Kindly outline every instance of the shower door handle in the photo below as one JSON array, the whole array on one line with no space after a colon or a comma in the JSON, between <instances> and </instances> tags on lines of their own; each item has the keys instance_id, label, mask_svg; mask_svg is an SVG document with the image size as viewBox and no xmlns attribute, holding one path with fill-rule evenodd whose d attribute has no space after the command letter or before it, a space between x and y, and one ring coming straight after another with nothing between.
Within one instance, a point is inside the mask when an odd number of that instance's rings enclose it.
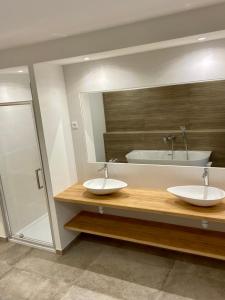
<instances>
[{"instance_id":1,"label":"shower door handle","mask_svg":"<svg viewBox=\"0 0 225 300\"><path fill-rule=\"evenodd\" d=\"M40 179L40 175L41 177L42 175L41 172L42 174L42 170L43 169L39 168L35 170L36 177L38 189L40 189L44 188L43 182L42 184L41 182L43 181L42 177Z\"/></svg>"}]
</instances>

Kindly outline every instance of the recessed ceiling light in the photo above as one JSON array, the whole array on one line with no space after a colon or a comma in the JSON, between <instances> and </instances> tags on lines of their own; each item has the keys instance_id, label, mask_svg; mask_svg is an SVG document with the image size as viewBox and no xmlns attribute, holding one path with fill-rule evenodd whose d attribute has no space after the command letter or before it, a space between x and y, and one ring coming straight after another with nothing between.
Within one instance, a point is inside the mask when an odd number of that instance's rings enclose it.
<instances>
[{"instance_id":1,"label":"recessed ceiling light","mask_svg":"<svg viewBox=\"0 0 225 300\"><path fill-rule=\"evenodd\" d=\"M199 36L198 41L202 41L206 40L206 37L200 37Z\"/></svg>"},{"instance_id":2,"label":"recessed ceiling light","mask_svg":"<svg viewBox=\"0 0 225 300\"><path fill-rule=\"evenodd\" d=\"M19 70L18 73L23 73L24 71L23 70Z\"/></svg>"},{"instance_id":3,"label":"recessed ceiling light","mask_svg":"<svg viewBox=\"0 0 225 300\"><path fill-rule=\"evenodd\" d=\"M91 59L88 57L84 57L84 61L89 61Z\"/></svg>"}]
</instances>

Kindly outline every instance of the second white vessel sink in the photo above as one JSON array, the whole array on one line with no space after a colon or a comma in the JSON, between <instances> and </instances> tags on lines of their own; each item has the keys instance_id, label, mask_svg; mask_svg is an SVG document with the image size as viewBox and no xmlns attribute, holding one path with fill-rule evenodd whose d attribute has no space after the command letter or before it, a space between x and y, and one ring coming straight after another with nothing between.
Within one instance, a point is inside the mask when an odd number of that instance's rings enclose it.
<instances>
[{"instance_id":1,"label":"second white vessel sink","mask_svg":"<svg viewBox=\"0 0 225 300\"><path fill-rule=\"evenodd\" d=\"M178 186L172 187L167 189L167 191L188 203L199 206L204 206L206 207L215 205L221 202L225 197L225 191L221 189L215 187L207 186L202 186L194 185L192 186Z\"/></svg>"},{"instance_id":2,"label":"second white vessel sink","mask_svg":"<svg viewBox=\"0 0 225 300\"><path fill-rule=\"evenodd\" d=\"M97 195L104 195L111 194L118 191L123 188L127 187L127 183L123 182L123 181L107 178L95 178L97 179L92 179L85 182L84 182L83 186L90 192Z\"/></svg>"}]
</instances>

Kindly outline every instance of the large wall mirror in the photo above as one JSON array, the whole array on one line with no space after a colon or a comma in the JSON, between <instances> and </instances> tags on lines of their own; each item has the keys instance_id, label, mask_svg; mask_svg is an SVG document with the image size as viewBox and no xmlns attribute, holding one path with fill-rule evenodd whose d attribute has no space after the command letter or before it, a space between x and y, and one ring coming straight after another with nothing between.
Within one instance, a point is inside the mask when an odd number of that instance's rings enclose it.
<instances>
[{"instance_id":1,"label":"large wall mirror","mask_svg":"<svg viewBox=\"0 0 225 300\"><path fill-rule=\"evenodd\" d=\"M225 167L225 80L218 80L156 87L104 92L81 93L81 101L88 157L88 162L101 162L115 160L122 163L201 166Z\"/></svg>"}]
</instances>

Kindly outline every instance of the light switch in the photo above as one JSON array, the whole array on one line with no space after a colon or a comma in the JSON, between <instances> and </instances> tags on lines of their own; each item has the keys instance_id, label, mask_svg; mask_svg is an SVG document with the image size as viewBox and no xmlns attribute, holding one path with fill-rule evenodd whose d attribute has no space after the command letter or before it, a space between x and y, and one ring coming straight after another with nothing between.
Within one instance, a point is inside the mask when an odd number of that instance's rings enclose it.
<instances>
[{"instance_id":1,"label":"light switch","mask_svg":"<svg viewBox=\"0 0 225 300\"><path fill-rule=\"evenodd\" d=\"M79 128L78 123L77 121L72 121L71 126L72 124L72 129L78 129Z\"/></svg>"}]
</instances>

